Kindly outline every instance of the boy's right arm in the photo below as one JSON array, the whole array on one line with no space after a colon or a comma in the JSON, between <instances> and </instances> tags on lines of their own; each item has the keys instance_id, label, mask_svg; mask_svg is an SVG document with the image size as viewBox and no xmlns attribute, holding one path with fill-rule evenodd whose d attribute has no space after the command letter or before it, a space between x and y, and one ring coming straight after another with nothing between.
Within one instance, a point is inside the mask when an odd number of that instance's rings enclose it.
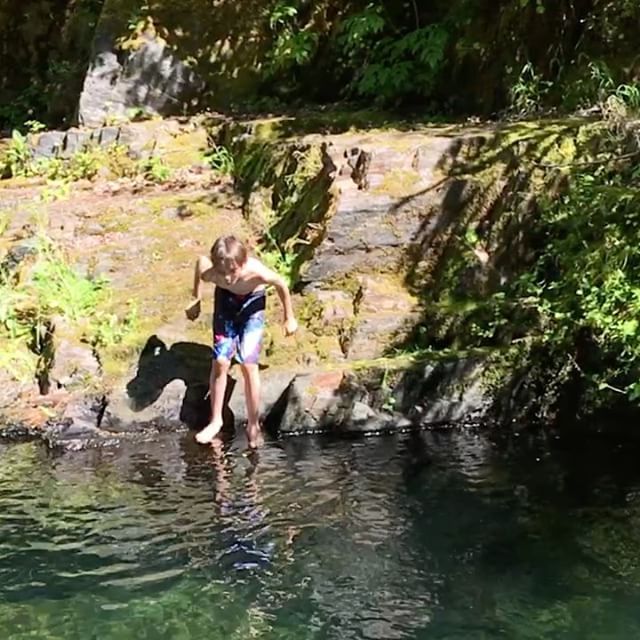
<instances>
[{"instance_id":1,"label":"boy's right arm","mask_svg":"<svg viewBox=\"0 0 640 640\"><path fill-rule=\"evenodd\" d=\"M202 286L202 281L211 281L213 265L208 258L201 256L196 262L194 272L194 276L192 294L193 299L185 309L185 313L190 320L195 320L198 316L201 310Z\"/></svg>"}]
</instances>

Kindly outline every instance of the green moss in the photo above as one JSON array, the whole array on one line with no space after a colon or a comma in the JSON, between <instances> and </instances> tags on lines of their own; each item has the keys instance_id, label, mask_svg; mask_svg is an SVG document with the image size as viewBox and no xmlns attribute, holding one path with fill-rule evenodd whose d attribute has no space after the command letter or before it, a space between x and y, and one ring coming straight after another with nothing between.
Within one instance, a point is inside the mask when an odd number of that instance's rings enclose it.
<instances>
[{"instance_id":1,"label":"green moss","mask_svg":"<svg viewBox=\"0 0 640 640\"><path fill-rule=\"evenodd\" d=\"M173 169L185 167L199 166L203 166L204 162L204 155L208 147L207 132L203 127L197 127L190 131L184 132L161 143L156 150L156 155L160 156L167 165L169 167Z\"/></svg>"},{"instance_id":2,"label":"green moss","mask_svg":"<svg viewBox=\"0 0 640 640\"><path fill-rule=\"evenodd\" d=\"M385 194L397 198L404 197L412 194L415 190L416 185L420 183L421 177L417 171L410 169L393 169L385 174L381 182L373 191L377 194Z\"/></svg>"}]
</instances>

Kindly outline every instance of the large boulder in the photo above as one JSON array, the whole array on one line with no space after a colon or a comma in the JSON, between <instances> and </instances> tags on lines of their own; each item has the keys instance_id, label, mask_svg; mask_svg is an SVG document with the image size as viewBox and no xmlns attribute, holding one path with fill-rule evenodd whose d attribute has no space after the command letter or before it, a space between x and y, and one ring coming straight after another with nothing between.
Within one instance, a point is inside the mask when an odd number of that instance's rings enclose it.
<instances>
[{"instance_id":1,"label":"large boulder","mask_svg":"<svg viewBox=\"0 0 640 640\"><path fill-rule=\"evenodd\" d=\"M160 39L147 37L134 49L124 54L116 50L113 36L105 32L100 32L95 42L95 53L86 76L79 104L78 119L81 125L94 126L102 124L110 117L126 118L130 109L139 108L150 114L175 115L183 113L190 101L202 88L202 84L193 70L177 57L173 49Z\"/></svg>"},{"instance_id":2,"label":"large boulder","mask_svg":"<svg viewBox=\"0 0 640 640\"><path fill-rule=\"evenodd\" d=\"M295 377L268 414L267 423L270 428L284 434L316 432L349 433L368 433L413 428L449 426L459 424L476 424L491 417L495 400L485 378L487 359L479 358L454 358L439 362L407 364L393 369L375 366L360 370L342 369L304 373Z\"/></svg>"}]
</instances>

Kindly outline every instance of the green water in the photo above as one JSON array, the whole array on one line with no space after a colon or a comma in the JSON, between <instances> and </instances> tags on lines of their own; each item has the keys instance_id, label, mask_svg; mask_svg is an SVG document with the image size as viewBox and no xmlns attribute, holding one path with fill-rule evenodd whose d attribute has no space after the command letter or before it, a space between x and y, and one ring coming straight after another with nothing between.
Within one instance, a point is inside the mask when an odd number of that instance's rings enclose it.
<instances>
[{"instance_id":1,"label":"green water","mask_svg":"<svg viewBox=\"0 0 640 640\"><path fill-rule=\"evenodd\" d=\"M0 639L79 639L373 639L628 639L640 637L640 467L637 449L596 443L591 446L519 437L499 444L469 432L379 438L348 442L304 438L269 444L255 457L247 457L232 443L219 452L197 449L187 438L169 437L131 449L53 456L35 444L0 446Z\"/></svg>"}]
</instances>

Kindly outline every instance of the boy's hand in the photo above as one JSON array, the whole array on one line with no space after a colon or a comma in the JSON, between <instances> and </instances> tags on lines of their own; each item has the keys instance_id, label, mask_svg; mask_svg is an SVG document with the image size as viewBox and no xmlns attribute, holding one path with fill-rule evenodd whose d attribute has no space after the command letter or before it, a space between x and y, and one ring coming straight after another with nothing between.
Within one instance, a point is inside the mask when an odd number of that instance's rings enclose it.
<instances>
[{"instance_id":1,"label":"boy's hand","mask_svg":"<svg viewBox=\"0 0 640 640\"><path fill-rule=\"evenodd\" d=\"M195 320L199 316L201 309L201 303L200 299L194 299L185 309L185 314L189 320Z\"/></svg>"},{"instance_id":2,"label":"boy's hand","mask_svg":"<svg viewBox=\"0 0 640 640\"><path fill-rule=\"evenodd\" d=\"M291 336L296 332L298 328L298 324L295 318L290 318L285 320L284 326L285 336Z\"/></svg>"}]
</instances>

